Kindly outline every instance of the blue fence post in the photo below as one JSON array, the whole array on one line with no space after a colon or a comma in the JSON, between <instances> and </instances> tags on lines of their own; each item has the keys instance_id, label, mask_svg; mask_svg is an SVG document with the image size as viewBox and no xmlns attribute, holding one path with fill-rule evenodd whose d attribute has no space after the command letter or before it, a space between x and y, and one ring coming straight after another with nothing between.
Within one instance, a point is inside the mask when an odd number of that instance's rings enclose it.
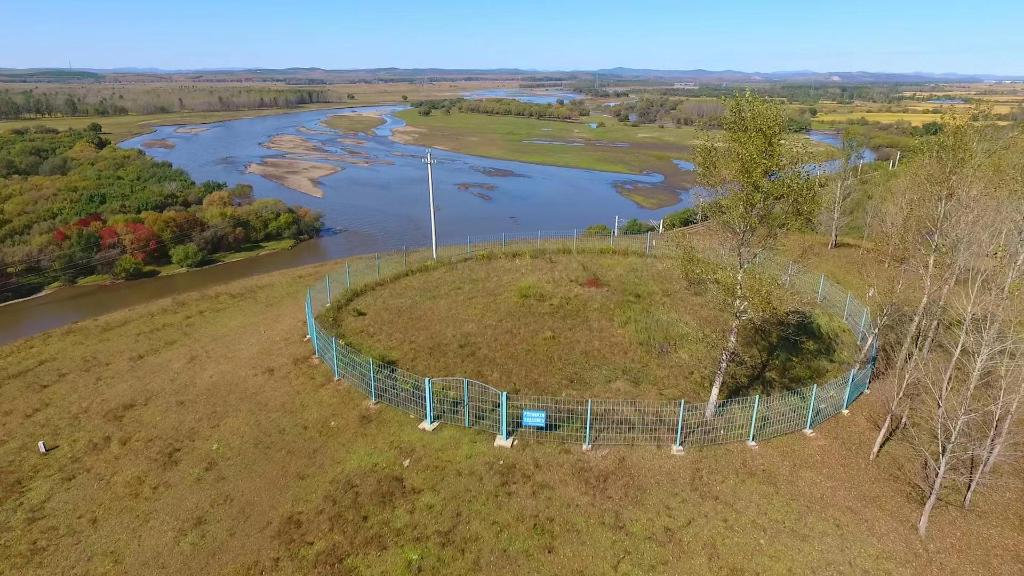
<instances>
[{"instance_id":1,"label":"blue fence post","mask_svg":"<svg viewBox=\"0 0 1024 576\"><path fill-rule=\"evenodd\" d=\"M818 292L817 297L817 301L820 302L822 301L822 297L824 284L824 280L825 278L823 272L820 276Z\"/></svg>"},{"instance_id":2,"label":"blue fence post","mask_svg":"<svg viewBox=\"0 0 1024 576\"><path fill-rule=\"evenodd\" d=\"M369 368L370 390L370 400L372 404L377 404L376 391L376 383L375 364L372 356L369 360Z\"/></svg>"},{"instance_id":3,"label":"blue fence post","mask_svg":"<svg viewBox=\"0 0 1024 576\"><path fill-rule=\"evenodd\" d=\"M407 246L403 244L403 268L408 271L408 255Z\"/></svg>"},{"instance_id":4,"label":"blue fence post","mask_svg":"<svg viewBox=\"0 0 1024 576\"><path fill-rule=\"evenodd\" d=\"M466 253L468 256L471 252L471 236L467 234Z\"/></svg>"},{"instance_id":5,"label":"blue fence post","mask_svg":"<svg viewBox=\"0 0 1024 576\"><path fill-rule=\"evenodd\" d=\"M332 336L332 358L333 362L332 365L334 373L334 380L336 381L340 379L337 350L337 342L336 338Z\"/></svg>"},{"instance_id":6,"label":"blue fence post","mask_svg":"<svg viewBox=\"0 0 1024 576\"><path fill-rule=\"evenodd\" d=\"M541 232L542 231L538 230L537 235L537 247L538 249L541 248Z\"/></svg>"},{"instance_id":7,"label":"blue fence post","mask_svg":"<svg viewBox=\"0 0 1024 576\"><path fill-rule=\"evenodd\" d=\"M584 450L590 450L592 446L591 443L591 424L592 404L592 400L588 398L587 402L587 406L585 430L585 435L583 447Z\"/></svg>"},{"instance_id":8,"label":"blue fence post","mask_svg":"<svg viewBox=\"0 0 1024 576\"><path fill-rule=\"evenodd\" d=\"M430 378L425 378L425 417L428 424L433 423L433 412L432 383Z\"/></svg>"},{"instance_id":9,"label":"blue fence post","mask_svg":"<svg viewBox=\"0 0 1024 576\"><path fill-rule=\"evenodd\" d=\"M427 431L433 431L437 426L440 423L434 419L433 407L433 401L432 382L430 378L424 378L424 397L425 419L419 426L420 429Z\"/></svg>"},{"instance_id":10,"label":"blue fence post","mask_svg":"<svg viewBox=\"0 0 1024 576\"><path fill-rule=\"evenodd\" d=\"M848 292L848 294L845 305L844 309L843 320L845 324L848 319L848 313L851 300L852 294Z\"/></svg>"},{"instance_id":11,"label":"blue fence post","mask_svg":"<svg viewBox=\"0 0 1024 576\"><path fill-rule=\"evenodd\" d=\"M325 284L327 296L327 305L330 306L331 304L331 292L330 277L329 273L325 275Z\"/></svg>"},{"instance_id":12,"label":"blue fence post","mask_svg":"<svg viewBox=\"0 0 1024 576\"><path fill-rule=\"evenodd\" d=\"M502 233L501 236L501 247L503 251L506 245L506 237L505 233Z\"/></svg>"},{"instance_id":13,"label":"blue fence post","mask_svg":"<svg viewBox=\"0 0 1024 576\"><path fill-rule=\"evenodd\" d=\"M507 392L502 391L500 395L500 409L501 413L500 420L500 433L501 439L506 441L508 440L507 425Z\"/></svg>"},{"instance_id":14,"label":"blue fence post","mask_svg":"<svg viewBox=\"0 0 1024 576\"><path fill-rule=\"evenodd\" d=\"M572 248L574 253L576 252L577 242L577 229L574 228L573 233L573 244Z\"/></svg>"},{"instance_id":15,"label":"blue fence post","mask_svg":"<svg viewBox=\"0 0 1024 576\"><path fill-rule=\"evenodd\" d=\"M682 442L683 425L685 406L685 400L680 400L675 441L673 448L673 453L679 454L683 453Z\"/></svg>"},{"instance_id":16,"label":"blue fence post","mask_svg":"<svg viewBox=\"0 0 1024 576\"><path fill-rule=\"evenodd\" d=\"M751 418L750 427L747 444L752 447L756 446L755 437L756 421L759 409L760 399L760 395L756 395Z\"/></svg>"},{"instance_id":17,"label":"blue fence post","mask_svg":"<svg viewBox=\"0 0 1024 576\"><path fill-rule=\"evenodd\" d=\"M351 288L351 276L350 263L346 261L345 268L345 275L346 289Z\"/></svg>"},{"instance_id":18,"label":"blue fence post","mask_svg":"<svg viewBox=\"0 0 1024 576\"><path fill-rule=\"evenodd\" d=\"M808 412L804 432L809 435L813 433L813 418L815 411L816 395L818 387L815 383L812 388L812 393L808 409Z\"/></svg>"},{"instance_id":19,"label":"blue fence post","mask_svg":"<svg viewBox=\"0 0 1024 576\"><path fill-rule=\"evenodd\" d=\"M376 276L379 281L381 277L381 263L380 256L379 252L375 253L376 267Z\"/></svg>"},{"instance_id":20,"label":"blue fence post","mask_svg":"<svg viewBox=\"0 0 1024 576\"><path fill-rule=\"evenodd\" d=\"M463 395L464 409L465 427L470 428L471 426L471 417L469 387L468 379L463 378Z\"/></svg>"},{"instance_id":21,"label":"blue fence post","mask_svg":"<svg viewBox=\"0 0 1024 576\"><path fill-rule=\"evenodd\" d=\"M312 342L314 350L314 355L320 358L318 343L318 334L317 327L314 319L311 312L312 339Z\"/></svg>"},{"instance_id":22,"label":"blue fence post","mask_svg":"<svg viewBox=\"0 0 1024 576\"><path fill-rule=\"evenodd\" d=\"M851 369L851 370L849 375L845 392L842 412L844 415L849 413L848 406L849 408L850 397L852 386L856 371L856 367Z\"/></svg>"}]
</instances>

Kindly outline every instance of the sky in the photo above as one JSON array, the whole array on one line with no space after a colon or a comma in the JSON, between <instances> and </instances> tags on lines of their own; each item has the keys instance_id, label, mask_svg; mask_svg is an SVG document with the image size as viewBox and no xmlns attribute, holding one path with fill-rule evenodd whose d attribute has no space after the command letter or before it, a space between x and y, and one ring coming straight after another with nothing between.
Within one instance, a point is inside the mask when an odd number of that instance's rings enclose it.
<instances>
[{"instance_id":1,"label":"sky","mask_svg":"<svg viewBox=\"0 0 1024 576\"><path fill-rule=\"evenodd\" d=\"M171 1L48 0L42 3L19 0L0 0L0 67L64 67L87 68L152 67L168 69L316 67L338 69L382 67L513 68L548 70L588 70L615 67L760 71L794 70L965 73L1024 75L1024 0L961 1L859 0L845 2L781 0L657 1L553 0L412 2L404 0L375 1L179 0Z\"/></svg>"}]
</instances>

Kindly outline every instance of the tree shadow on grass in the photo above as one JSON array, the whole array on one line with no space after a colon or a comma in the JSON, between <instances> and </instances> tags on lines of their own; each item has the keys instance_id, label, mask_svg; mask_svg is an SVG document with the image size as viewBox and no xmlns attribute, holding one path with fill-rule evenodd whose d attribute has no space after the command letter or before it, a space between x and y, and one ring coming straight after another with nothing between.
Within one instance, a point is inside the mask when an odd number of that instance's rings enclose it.
<instances>
[{"instance_id":1,"label":"tree shadow on grass","mask_svg":"<svg viewBox=\"0 0 1024 576\"><path fill-rule=\"evenodd\" d=\"M751 326L741 335L740 344L741 354L736 357L729 372L726 386L725 397L732 398L798 389L816 382L820 384L834 372L835 364L844 360L840 336L824 317L802 310L790 310L771 317Z\"/></svg>"}]
</instances>

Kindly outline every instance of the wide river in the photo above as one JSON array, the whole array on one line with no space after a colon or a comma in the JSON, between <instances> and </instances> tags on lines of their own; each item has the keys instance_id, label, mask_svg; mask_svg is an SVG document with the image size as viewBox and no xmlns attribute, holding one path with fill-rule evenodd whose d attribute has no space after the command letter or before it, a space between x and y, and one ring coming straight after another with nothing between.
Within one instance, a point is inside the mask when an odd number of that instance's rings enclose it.
<instances>
[{"instance_id":1,"label":"wide river","mask_svg":"<svg viewBox=\"0 0 1024 576\"><path fill-rule=\"evenodd\" d=\"M327 229L322 237L287 251L181 274L104 286L72 286L49 294L0 307L0 344L5 343L76 321L170 295L206 287L247 276L357 254L430 244L426 165L422 161L425 149L392 141L391 131L404 123L393 115L401 106L382 106L297 112L194 126L167 126L121 143L122 147L141 148L155 158L169 161L188 172L197 181L212 180L253 185L257 197L270 197L322 211ZM690 204L689 194L682 190L677 205L656 210L648 210L616 193L616 183L658 183L664 178L660 174L630 175L503 161L435 149L434 184L438 241L463 241L471 235L581 228L597 223L613 224L614 217L656 219ZM327 152L298 158L336 166L342 170L320 180L323 198L306 195L246 171L249 165L265 159L286 157L285 152L264 147L273 136L297 136ZM322 121L333 114L380 113L387 121L370 135L344 136L323 126ZM160 139L173 144L173 148L143 148L144 142Z\"/></svg>"}]
</instances>

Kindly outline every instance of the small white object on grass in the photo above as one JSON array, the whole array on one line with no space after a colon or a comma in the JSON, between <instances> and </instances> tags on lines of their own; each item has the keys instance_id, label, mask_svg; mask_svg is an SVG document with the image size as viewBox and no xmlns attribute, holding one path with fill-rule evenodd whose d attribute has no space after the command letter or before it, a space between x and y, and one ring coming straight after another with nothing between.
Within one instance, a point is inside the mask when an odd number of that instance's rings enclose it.
<instances>
[{"instance_id":1,"label":"small white object on grass","mask_svg":"<svg viewBox=\"0 0 1024 576\"><path fill-rule=\"evenodd\" d=\"M44 441L40 440L37 445L40 454L45 454L47 453L47 449Z\"/></svg>"}]
</instances>

